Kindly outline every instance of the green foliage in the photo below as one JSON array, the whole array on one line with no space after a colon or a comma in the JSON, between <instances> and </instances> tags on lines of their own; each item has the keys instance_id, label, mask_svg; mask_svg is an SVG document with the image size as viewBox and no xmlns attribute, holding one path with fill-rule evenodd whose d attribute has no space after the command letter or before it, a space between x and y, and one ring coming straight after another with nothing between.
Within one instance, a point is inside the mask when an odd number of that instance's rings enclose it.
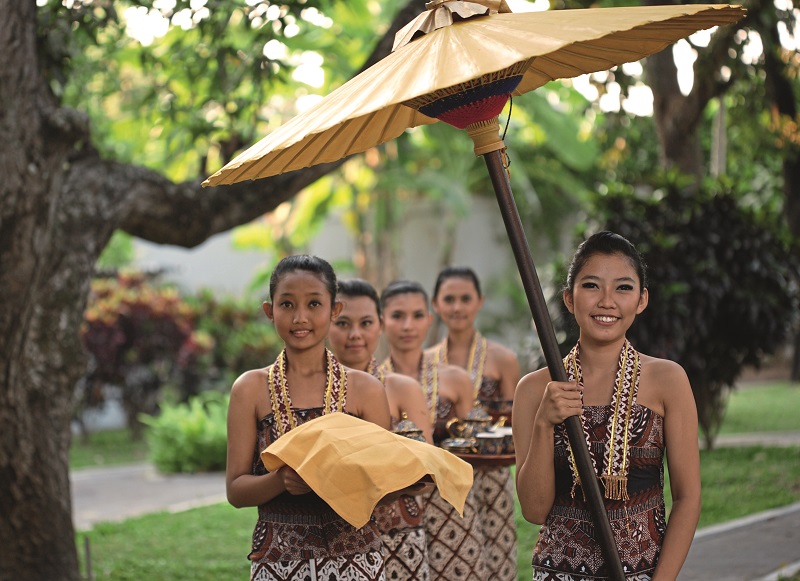
<instances>
[{"instance_id":1,"label":"green foliage","mask_svg":"<svg viewBox=\"0 0 800 581\"><path fill-rule=\"evenodd\" d=\"M152 413L156 410L163 385L173 380L186 380L188 372L205 357L212 347L213 339L206 333L195 330L193 312L174 288L154 285L142 273L123 273L116 277L97 279L92 282L91 291L81 330L81 340L92 358L88 372L79 384L79 415L82 408L100 405L104 400L104 386L109 383L122 389L122 403L129 427L137 437L140 426L136 417L141 413Z\"/></svg>"},{"instance_id":2,"label":"green foliage","mask_svg":"<svg viewBox=\"0 0 800 581\"><path fill-rule=\"evenodd\" d=\"M93 142L108 157L161 170L175 180L193 179L214 172L243 148L273 130L297 112L297 99L329 89L350 75L397 7L382 10L380 3L358 0L343 3L326 0L288 0L278 3L261 0L160 1L150 0L116 0L88 3L51 0L39 8L40 35L46 48L45 55L55 78L54 88L67 105L83 110L92 118ZM325 66L325 77L318 88L293 76L314 61Z\"/></svg>"},{"instance_id":3,"label":"green foliage","mask_svg":"<svg viewBox=\"0 0 800 581\"><path fill-rule=\"evenodd\" d=\"M187 402L174 405L162 404L159 415L155 417L146 415L140 416L140 420L148 426L146 436L150 460L163 473L218 471L225 470L227 440L226 421L229 397L218 392L206 392L198 396L192 398Z\"/></svg>"},{"instance_id":4,"label":"green foliage","mask_svg":"<svg viewBox=\"0 0 800 581\"><path fill-rule=\"evenodd\" d=\"M741 206L733 193L718 183L701 191L688 190L675 181L668 181L646 199L623 189L598 198L598 221L607 229L617 232L634 242L649 265L650 303L629 334L639 350L651 355L675 360L685 368L693 387L701 425L708 445L712 444L724 413L726 395L746 365L758 366L762 359L784 344L797 319L799 301L800 251L790 243L777 222Z\"/></svg>"},{"instance_id":5,"label":"green foliage","mask_svg":"<svg viewBox=\"0 0 800 581\"><path fill-rule=\"evenodd\" d=\"M204 382L204 387L210 389L228 389L236 377L247 370L264 367L275 359L282 348L282 344L273 326L268 323L258 303L250 300L229 298L218 298L208 291L202 291L195 296L187 298L187 303L191 305L198 329L213 339L213 345L207 357L200 361L194 371L195 376Z\"/></svg>"},{"instance_id":6,"label":"green foliage","mask_svg":"<svg viewBox=\"0 0 800 581\"><path fill-rule=\"evenodd\" d=\"M210 338L194 332L192 312L174 288L153 286L143 274L127 273L116 278L98 279L93 282L89 302L85 313L81 336L85 346L96 362L93 377L101 381L124 383L131 369L143 366L161 370L161 382L166 381L175 363L185 366L192 356L206 352L210 347Z\"/></svg>"},{"instance_id":7,"label":"green foliage","mask_svg":"<svg viewBox=\"0 0 800 581\"><path fill-rule=\"evenodd\" d=\"M79 399L83 407L98 406L104 401L104 385L110 384L122 387L122 401L128 420L128 427L138 434L138 419L142 413L156 413L166 385L175 388L179 402L207 390L227 390L238 375L249 369L262 367L276 357L281 347L280 340L255 303L233 299L218 299L210 292L202 292L195 296L182 297L173 287L155 285L141 273L122 273L115 278L95 279L80 336L93 359L89 372L80 384Z\"/></svg>"},{"instance_id":8,"label":"green foliage","mask_svg":"<svg viewBox=\"0 0 800 581\"><path fill-rule=\"evenodd\" d=\"M132 262L134 258L134 254L133 237L118 229L114 234L98 260L97 268L101 270L108 269L113 269L117 270L129 266Z\"/></svg>"}]
</instances>

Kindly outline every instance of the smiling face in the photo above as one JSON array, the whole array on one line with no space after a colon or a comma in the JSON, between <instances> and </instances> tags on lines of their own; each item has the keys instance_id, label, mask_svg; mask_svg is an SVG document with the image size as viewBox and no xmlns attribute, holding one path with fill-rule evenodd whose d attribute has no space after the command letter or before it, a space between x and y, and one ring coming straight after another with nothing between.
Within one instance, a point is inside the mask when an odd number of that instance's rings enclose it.
<instances>
[{"instance_id":1,"label":"smiling face","mask_svg":"<svg viewBox=\"0 0 800 581\"><path fill-rule=\"evenodd\" d=\"M272 298L272 303L265 302L263 308L266 315L274 324L276 331L288 348L302 350L314 347L322 343L327 335L331 321L338 315L341 304L332 304L332 297L325 283L318 274L302 270L295 270L284 274L276 285Z\"/></svg>"},{"instance_id":2,"label":"smiling face","mask_svg":"<svg viewBox=\"0 0 800 581\"><path fill-rule=\"evenodd\" d=\"M647 289L642 290L636 269L629 259L621 254L595 254L588 258L576 276L572 291L565 291L563 296L566 307L575 317L580 329L581 341L594 340L600 342L614 342L622 339L637 315L646 308L648 300Z\"/></svg>"},{"instance_id":3,"label":"smiling face","mask_svg":"<svg viewBox=\"0 0 800 581\"><path fill-rule=\"evenodd\" d=\"M366 370L371 361L381 333L380 322L375 302L370 297L340 295L341 311L330 328L328 337L332 350L341 363L349 367L360 370Z\"/></svg>"},{"instance_id":4,"label":"smiling face","mask_svg":"<svg viewBox=\"0 0 800 581\"><path fill-rule=\"evenodd\" d=\"M479 296L476 287L470 279L462 277L450 277L442 282L433 301L433 308L450 331L460 331L472 328L478 313L483 303L483 298Z\"/></svg>"},{"instance_id":5,"label":"smiling face","mask_svg":"<svg viewBox=\"0 0 800 581\"><path fill-rule=\"evenodd\" d=\"M384 305L383 324L386 338L393 351L410 351L421 349L427 335L428 330L432 320L432 316L428 311L425 297L418 293L404 293L393 296L386 301Z\"/></svg>"}]
</instances>

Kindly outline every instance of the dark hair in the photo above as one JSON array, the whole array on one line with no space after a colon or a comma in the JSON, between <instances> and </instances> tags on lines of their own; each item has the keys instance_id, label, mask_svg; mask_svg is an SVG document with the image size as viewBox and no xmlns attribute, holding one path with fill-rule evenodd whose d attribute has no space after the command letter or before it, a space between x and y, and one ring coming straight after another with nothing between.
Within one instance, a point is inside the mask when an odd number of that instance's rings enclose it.
<instances>
[{"instance_id":1,"label":"dark hair","mask_svg":"<svg viewBox=\"0 0 800 581\"><path fill-rule=\"evenodd\" d=\"M357 278L338 282L338 294L351 297L366 297L372 300L375 304L378 316L381 316L381 307L379 298L376 290L368 281Z\"/></svg>"},{"instance_id":2,"label":"dark hair","mask_svg":"<svg viewBox=\"0 0 800 581\"><path fill-rule=\"evenodd\" d=\"M292 255L284 258L277 264L271 275L269 286L269 292L270 300L272 300L278 284L286 274L299 270L316 274L325 285L331 297L332 304L336 300L337 282L334 270L330 264L323 259L316 256L306 255Z\"/></svg>"},{"instance_id":3,"label":"dark hair","mask_svg":"<svg viewBox=\"0 0 800 581\"><path fill-rule=\"evenodd\" d=\"M646 265L643 259L632 243L625 238L615 233L608 231L600 231L587 239L579 245L573 257L569 267L565 290L574 291L575 278L591 257L598 254L607 255L619 254L627 258L636 271L640 282L640 293L647 287Z\"/></svg>"},{"instance_id":4,"label":"dark hair","mask_svg":"<svg viewBox=\"0 0 800 581\"><path fill-rule=\"evenodd\" d=\"M380 297L381 308L385 309L387 301L393 297L403 294L419 294L423 296L426 306L426 310L428 307L428 295L420 283L414 281L404 280L396 280L389 283L383 290Z\"/></svg>"},{"instance_id":5,"label":"dark hair","mask_svg":"<svg viewBox=\"0 0 800 581\"><path fill-rule=\"evenodd\" d=\"M472 282L477 292L479 299L481 296L481 289L479 280L476 274L471 268L467 267L449 266L441 270L436 280L433 293L433 298L436 299L441 285L447 280L451 278L461 278L469 280Z\"/></svg>"}]
</instances>

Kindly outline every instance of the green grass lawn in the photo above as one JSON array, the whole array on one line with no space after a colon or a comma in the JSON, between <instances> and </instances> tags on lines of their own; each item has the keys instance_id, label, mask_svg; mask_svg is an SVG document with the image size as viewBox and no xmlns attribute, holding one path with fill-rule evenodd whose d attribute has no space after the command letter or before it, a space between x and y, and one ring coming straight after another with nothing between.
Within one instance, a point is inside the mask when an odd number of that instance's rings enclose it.
<instances>
[{"instance_id":1,"label":"green grass lawn","mask_svg":"<svg viewBox=\"0 0 800 581\"><path fill-rule=\"evenodd\" d=\"M82 551L84 535L90 538L92 570L94 581L208 581L245 580L249 578L249 566L246 557L249 551L250 538L256 519L256 509L238 510L227 504L219 504L174 514L158 513L131 519L122 523L98 524L89 533L78 533L78 548ZM85 557L81 555L81 571L85 574Z\"/></svg>"},{"instance_id":2,"label":"green grass lawn","mask_svg":"<svg viewBox=\"0 0 800 581\"><path fill-rule=\"evenodd\" d=\"M736 390L730 396L720 431L721 434L781 431L800 431L800 420L797 415L800 410L800 385L792 385L787 380L767 383L749 385Z\"/></svg>"},{"instance_id":3,"label":"green grass lawn","mask_svg":"<svg viewBox=\"0 0 800 581\"><path fill-rule=\"evenodd\" d=\"M70 448L70 468L74 469L125 464L145 461L147 456L147 447L143 440L133 442L127 429L100 431L89 434L87 440L79 436L74 436Z\"/></svg>"}]
</instances>

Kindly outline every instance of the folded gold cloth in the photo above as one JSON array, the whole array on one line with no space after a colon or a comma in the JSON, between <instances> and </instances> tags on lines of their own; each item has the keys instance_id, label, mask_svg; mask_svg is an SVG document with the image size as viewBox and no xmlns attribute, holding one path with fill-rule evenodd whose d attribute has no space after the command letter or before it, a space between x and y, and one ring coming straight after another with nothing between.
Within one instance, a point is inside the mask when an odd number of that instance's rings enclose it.
<instances>
[{"instance_id":1,"label":"folded gold cloth","mask_svg":"<svg viewBox=\"0 0 800 581\"><path fill-rule=\"evenodd\" d=\"M464 505L473 480L473 471L471 465L445 450L393 433L371 423L341 412L321 416L291 430L261 452L261 458L268 471L275 471L285 464L294 469L303 479L333 510L354 527L359 528L367 523L378 501L386 495L412 485L427 475L431 476L441 496L463 516Z\"/></svg>"}]
</instances>

